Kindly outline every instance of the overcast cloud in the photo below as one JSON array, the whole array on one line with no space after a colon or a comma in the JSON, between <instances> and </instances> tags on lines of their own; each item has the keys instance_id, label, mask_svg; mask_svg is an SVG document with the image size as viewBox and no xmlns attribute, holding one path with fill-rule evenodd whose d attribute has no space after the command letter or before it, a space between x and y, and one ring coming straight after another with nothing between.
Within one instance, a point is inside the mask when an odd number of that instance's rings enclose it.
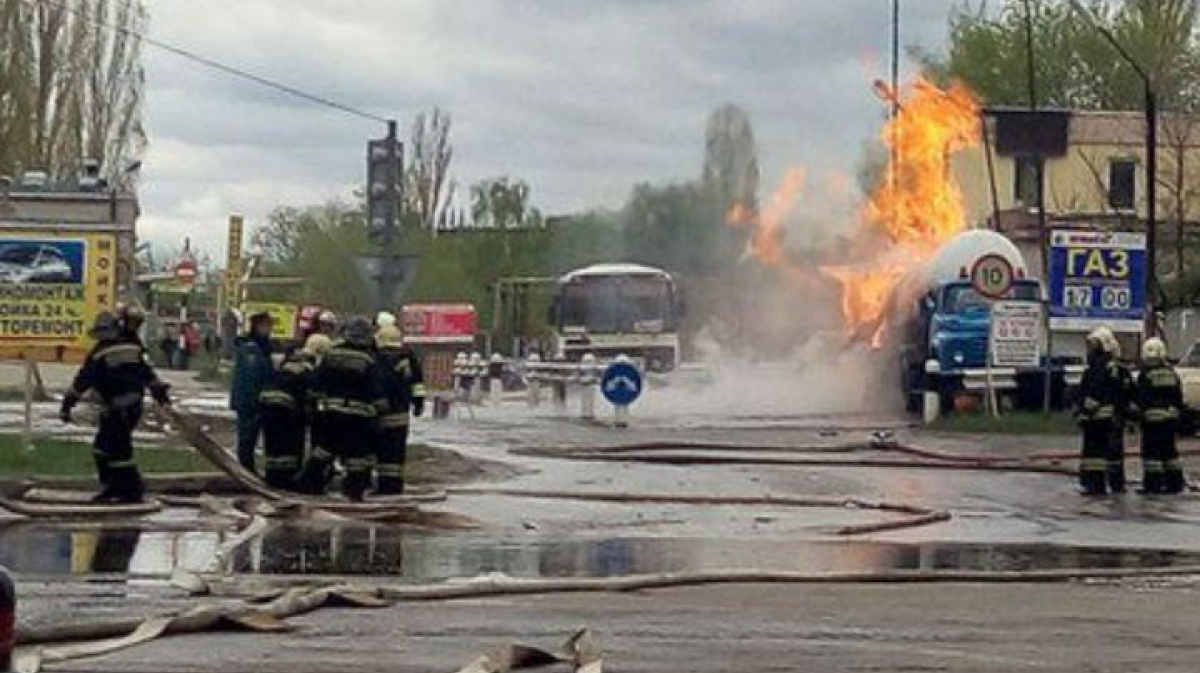
<instances>
[{"instance_id":1,"label":"overcast cloud","mask_svg":"<svg viewBox=\"0 0 1200 673\"><path fill-rule=\"evenodd\" d=\"M788 166L852 173L862 142L877 132L882 112L869 84L886 73L890 0L148 0L151 36L400 122L403 128L421 110L440 105L453 115L454 173L461 186L489 176L509 175L529 181L535 205L552 214L621 204L634 183L691 179L700 172L704 118L716 106L730 101L745 107L755 128L766 185L772 184ZM240 81L147 45L147 124L151 139L142 174L142 236L172 248L188 235L202 248L223 259L225 220L235 212L258 224L274 205L315 203L348 195L364 177L365 138L384 134L383 126ZM945 41L947 12L959 0L904 0L904 43L936 48Z\"/></svg>"}]
</instances>

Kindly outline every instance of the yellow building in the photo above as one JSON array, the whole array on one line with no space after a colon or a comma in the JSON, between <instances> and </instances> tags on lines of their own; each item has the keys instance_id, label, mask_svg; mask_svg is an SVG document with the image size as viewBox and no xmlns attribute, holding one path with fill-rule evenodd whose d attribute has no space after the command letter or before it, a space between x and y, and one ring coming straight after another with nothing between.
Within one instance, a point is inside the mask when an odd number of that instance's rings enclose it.
<instances>
[{"instance_id":1,"label":"yellow building","mask_svg":"<svg viewBox=\"0 0 1200 673\"><path fill-rule=\"evenodd\" d=\"M1040 229L1036 212L1038 161L1044 162L1044 187L1047 228L1096 228L1144 231L1147 204L1145 174L1145 124L1142 112L993 109L986 110L987 143L955 156L951 167L962 189L970 224L982 227L991 227L999 212L999 229L1010 236L1022 249L1032 269L1042 268ZM1159 131L1157 215L1160 251L1167 252L1160 261L1160 271L1170 274L1177 237L1200 219L1200 117L1167 114L1160 117Z\"/></svg>"}]
</instances>

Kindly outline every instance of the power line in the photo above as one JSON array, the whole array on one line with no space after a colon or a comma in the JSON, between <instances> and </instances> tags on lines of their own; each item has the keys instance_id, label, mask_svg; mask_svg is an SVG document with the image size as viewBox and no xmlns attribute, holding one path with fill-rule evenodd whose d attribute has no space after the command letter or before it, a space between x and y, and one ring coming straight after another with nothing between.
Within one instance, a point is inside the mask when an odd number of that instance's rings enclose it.
<instances>
[{"instance_id":1,"label":"power line","mask_svg":"<svg viewBox=\"0 0 1200 673\"><path fill-rule=\"evenodd\" d=\"M136 38L145 43L207 67L313 103L327 107L358 117L381 123L389 123L387 119L316 94L310 93L296 87L269 79L242 69L222 63L194 52L151 37L143 33L110 23L89 15L70 5L64 0L24 0L28 5L35 6L42 2L53 5L103 29L122 33Z\"/></svg>"}]
</instances>

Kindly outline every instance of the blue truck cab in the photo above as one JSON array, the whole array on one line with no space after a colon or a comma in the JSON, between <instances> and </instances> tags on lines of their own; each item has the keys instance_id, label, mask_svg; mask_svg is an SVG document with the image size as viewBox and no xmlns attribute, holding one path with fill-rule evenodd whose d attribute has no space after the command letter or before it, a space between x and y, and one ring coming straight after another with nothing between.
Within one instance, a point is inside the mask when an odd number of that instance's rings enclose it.
<instances>
[{"instance_id":1,"label":"blue truck cab","mask_svg":"<svg viewBox=\"0 0 1200 673\"><path fill-rule=\"evenodd\" d=\"M919 410L923 393L934 386L943 395L943 405L949 404L954 394L962 389L962 375L965 370L986 368L992 300L979 294L966 279L960 279L935 284L919 298L902 336L900 352L906 407L911 411ZM1012 300L1040 301L1042 297L1041 283L1036 280L1022 279L1014 282L1006 298ZM926 363L935 359L941 372L935 377L926 374Z\"/></svg>"}]
</instances>

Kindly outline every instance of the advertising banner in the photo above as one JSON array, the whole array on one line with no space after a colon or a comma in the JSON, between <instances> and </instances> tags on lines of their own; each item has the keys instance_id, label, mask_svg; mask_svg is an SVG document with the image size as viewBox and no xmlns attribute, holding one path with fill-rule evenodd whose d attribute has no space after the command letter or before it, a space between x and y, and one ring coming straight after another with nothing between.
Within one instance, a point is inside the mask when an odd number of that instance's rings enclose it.
<instances>
[{"instance_id":1,"label":"advertising banner","mask_svg":"<svg viewBox=\"0 0 1200 673\"><path fill-rule=\"evenodd\" d=\"M291 340L295 338L298 312L298 307L293 304L268 302L245 302L241 309L243 317L247 320L251 315L261 312L266 312L271 316L272 322L271 338L278 340Z\"/></svg>"},{"instance_id":2,"label":"advertising banner","mask_svg":"<svg viewBox=\"0 0 1200 673\"><path fill-rule=\"evenodd\" d=\"M469 344L473 342L477 329L477 316L475 308L472 304L442 303L407 304L402 308L401 323L407 341L414 343L456 343Z\"/></svg>"},{"instance_id":3,"label":"advertising banner","mask_svg":"<svg viewBox=\"0 0 1200 673\"><path fill-rule=\"evenodd\" d=\"M1116 331L1140 332L1145 315L1146 243L1144 234L1128 232L1053 231L1051 239L1049 266L1050 325L1052 330L1071 331L1088 331L1103 324Z\"/></svg>"},{"instance_id":4,"label":"advertising banner","mask_svg":"<svg viewBox=\"0 0 1200 673\"><path fill-rule=\"evenodd\" d=\"M70 346L86 348L91 341L87 335L97 313L102 310L111 310L115 301L116 269L116 240L112 234L59 234L32 230L24 232L9 230L0 235L0 346Z\"/></svg>"}]
</instances>

